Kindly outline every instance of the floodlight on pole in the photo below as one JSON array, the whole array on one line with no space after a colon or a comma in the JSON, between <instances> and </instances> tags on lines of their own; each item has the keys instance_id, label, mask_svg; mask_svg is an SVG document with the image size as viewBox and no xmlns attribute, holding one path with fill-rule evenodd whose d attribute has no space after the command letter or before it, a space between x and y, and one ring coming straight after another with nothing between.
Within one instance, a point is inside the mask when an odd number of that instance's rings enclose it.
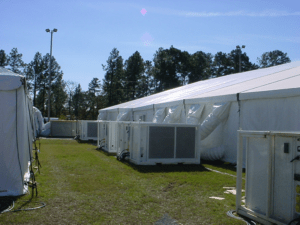
<instances>
[{"instance_id":1,"label":"floodlight on pole","mask_svg":"<svg viewBox=\"0 0 300 225\"><path fill-rule=\"evenodd\" d=\"M238 51L239 53L239 72L241 72L241 48L246 48L245 47L245 45L241 45L243 46L241 47L238 45L237 44L236 49L240 50Z\"/></svg>"},{"instance_id":2,"label":"floodlight on pole","mask_svg":"<svg viewBox=\"0 0 300 225\"><path fill-rule=\"evenodd\" d=\"M50 109L51 93L51 68L52 52L52 46L53 36L53 32L57 32L57 30L55 27L54 29L50 31L50 29L46 29L46 32L51 32L51 37L50 48L50 52L49 69L49 78L48 82L49 86L48 91L48 122L50 122Z\"/></svg>"}]
</instances>

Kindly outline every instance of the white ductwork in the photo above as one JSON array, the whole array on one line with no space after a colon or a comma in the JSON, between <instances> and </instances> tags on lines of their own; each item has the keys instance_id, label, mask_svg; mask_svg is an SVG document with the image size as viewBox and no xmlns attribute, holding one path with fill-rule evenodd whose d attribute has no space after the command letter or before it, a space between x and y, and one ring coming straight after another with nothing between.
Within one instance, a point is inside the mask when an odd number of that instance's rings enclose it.
<instances>
[{"instance_id":1,"label":"white ductwork","mask_svg":"<svg viewBox=\"0 0 300 225\"><path fill-rule=\"evenodd\" d=\"M191 105L188 111L186 119L186 123L189 124L199 124L199 120L203 111L204 107L204 105L202 104L193 104L195 105Z\"/></svg>"},{"instance_id":2,"label":"white ductwork","mask_svg":"<svg viewBox=\"0 0 300 225\"><path fill-rule=\"evenodd\" d=\"M155 123L161 123L163 122L166 115L165 111L165 107L160 108L156 109L155 110L155 114L152 122Z\"/></svg>"},{"instance_id":3,"label":"white ductwork","mask_svg":"<svg viewBox=\"0 0 300 225\"><path fill-rule=\"evenodd\" d=\"M207 117L202 123L200 127L200 130L201 140L205 139L209 134L211 134L214 129L222 122L226 119L228 118L231 102L228 102L224 103L218 103L214 104L212 113L210 113Z\"/></svg>"}]
</instances>

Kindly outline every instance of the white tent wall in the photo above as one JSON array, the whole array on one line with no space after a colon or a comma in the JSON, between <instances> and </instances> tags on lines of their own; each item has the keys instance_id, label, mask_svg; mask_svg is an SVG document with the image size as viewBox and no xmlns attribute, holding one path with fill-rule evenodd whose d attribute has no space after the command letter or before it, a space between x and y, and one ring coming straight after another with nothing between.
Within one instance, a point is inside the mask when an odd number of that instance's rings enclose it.
<instances>
[{"instance_id":1,"label":"white tent wall","mask_svg":"<svg viewBox=\"0 0 300 225\"><path fill-rule=\"evenodd\" d=\"M154 113L154 105L149 105L147 106L135 108L133 110L133 120L135 121L139 121L141 118L141 121L146 122L151 122L153 121Z\"/></svg>"},{"instance_id":2,"label":"white tent wall","mask_svg":"<svg viewBox=\"0 0 300 225\"><path fill-rule=\"evenodd\" d=\"M117 108L118 109L107 110L107 121L116 121L119 113L119 109Z\"/></svg>"},{"instance_id":3,"label":"white tent wall","mask_svg":"<svg viewBox=\"0 0 300 225\"><path fill-rule=\"evenodd\" d=\"M130 108L122 108L124 109L119 109L119 111L116 121L133 121L133 116L132 109Z\"/></svg>"},{"instance_id":4,"label":"white tent wall","mask_svg":"<svg viewBox=\"0 0 300 225\"><path fill-rule=\"evenodd\" d=\"M32 125L30 118L30 104L25 91L26 85L19 83L15 83L14 79L24 79L23 76L13 75L14 77L10 80L8 75L4 80L10 83L11 90L7 90L5 86L2 82L3 77L1 75L0 84L0 105L3 107L0 107L0 152L0 196L15 196L24 194L24 184L25 176L28 177L29 168L28 167L30 159L30 153L32 149L33 134ZM14 82L16 87L12 87Z\"/></svg>"},{"instance_id":5,"label":"white tent wall","mask_svg":"<svg viewBox=\"0 0 300 225\"><path fill-rule=\"evenodd\" d=\"M158 104L158 107L164 105L166 108L166 116L164 119L163 123L185 123L186 121L186 114L185 109L184 100L181 100L177 101Z\"/></svg>"},{"instance_id":6,"label":"white tent wall","mask_svg":"<svg viewBox=\"0 0 300 225\"><path fill-rule=\"evenodd\" d=\"M107 111L105 110L101 110L97 111L99 112L97 120L107 120Z\"/></svg>"},{"instance_id":7,"label":"white tent wall","mask_svg":"<svg viewBox=\"0 0 300 225\"><path fill-rule=\"evenodd\" d=\"M237 131L239 128L239 108L238 103L236 100L235 102L231 102L230 111L229 110L229 115L226 121L223 122L223 126L222 139L224 150L224 155L222 159L223 161L232 163L236 163L237 158Z\"/></svg>"},{"instance_id":8,"label":"white tent wall","mask_svg":"<svg viewBox=\"0 0 300 225\"><path fill-rule=\"evenodd\" d=\"M155 112L153 120L154 123L185 123L185 111L184 100L178 100L180 101L167 102L158 104L154 104L154 106Z\"/></svg>"},{"instance_id":9,"label":"white tent wall","mask_svg":"<svg viewBox=\"0 0 300 225\"><path fill-rule=\"evenodd\" d=\"M300 131L300 96L294 96L296 97L280 98L275 98L259 99L247 100L241 101L241 128L244 130L253 130L260 131L264 130L277 131Z\"/></svg>"}]
</instances>

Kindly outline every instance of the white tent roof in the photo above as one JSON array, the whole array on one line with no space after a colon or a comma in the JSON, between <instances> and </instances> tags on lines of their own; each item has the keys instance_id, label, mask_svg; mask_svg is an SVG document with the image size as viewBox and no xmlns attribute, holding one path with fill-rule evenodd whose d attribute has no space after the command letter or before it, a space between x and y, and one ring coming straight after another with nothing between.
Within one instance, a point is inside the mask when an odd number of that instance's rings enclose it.
<instances>
[{"instance_id":1,"label":"white tent roof","mask_svg":"<svg viewBox=\"0 0 300 225\"><path fill-rule=\"evenodd\" d=\"M283 96L289 95L300 95L300 61L294 62L272 67L254 70L206 80L197 82L169 90L152 95L117 105L103 109L101 110L110 110L120 108L134 108L146 106L148 105L182 100L191 101L197 100L207 101L213 99L216 101L232 100L236 100L236 94L240 92L240 99L255 98L262 98L266 93L266 97L275 96L283 94ZM276 91L277 95L273 95Z\"/></svg>"},{"instance_id":2,"label":"white tent roof","mask_svg":"<svg viewBox=\"0 0 300 225\"><path fill-rule=\"evenodd\" d=\"M0 90L3 91L14 90L18 88L22 85L22 80L25 77L18 74L14 73L6 68L0 67Z\"/></svg>"}]
</instances>

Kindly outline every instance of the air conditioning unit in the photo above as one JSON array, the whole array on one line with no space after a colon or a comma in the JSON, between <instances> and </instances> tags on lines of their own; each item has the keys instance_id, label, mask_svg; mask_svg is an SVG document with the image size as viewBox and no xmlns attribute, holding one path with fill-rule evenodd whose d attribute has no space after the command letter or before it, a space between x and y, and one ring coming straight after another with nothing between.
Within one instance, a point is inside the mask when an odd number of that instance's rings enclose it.
<instances>
[{"instance_id":1,"label":"air conditioning unit","mask_svg":"<svg viewBox=\"0 0 300 225\"><path fill-rule=\"evenodd\" d=\"M122 138L129 142L130 161L135 164L140 165L172 164L182 163L191 164L200 164L200 154L198 146L198 130L197 125L177 124L161 124L133 122L129 123L123 122L123 126L120 129L123 134ZM125 148L123 146L119 149Z\"/></svg>"},{"instance_id":2,"label":"air conditioning unit","mask_svg":"<svg viewBox=\"0 0 300 225\"><path fill-rule=\"evenodd\" d=\"M76 121L70 121L66 120L64 121L60 120L56 120L54 121L50 121L51 123L51 136L56 137L75 137L76 135Z\"/></svg>"},{"instance_id":3,"label":"air conditioning unit","mask_svg":"<svg viewBox=\"0 0 300 225\"><path fill-rule=\"evenodd\" d=\"M237 190L236 201L237 213L252 219L263 224L276 224L280 225L287 224L300 216L300 133L291 132L259 131L238 131L238 148L237 181ZM241 198L242 178L243 156L246 162L245 202L242 203Z\"/></svg>"},{"instance_id":4,"label":"air conditioning unit","mask_svg":"<svg viewBox=\"0 0 300 225\"><path fill-rule=\"evenodd\" d=\"M101 148L109 153L117 153L118 137L118 122L112 121L98 121L98 133L97 142L98 148L102 147Z\"/></svg>"},{"instance_id":5,"label":"air conditioning unit","mask_svg":"<svg viewBox=\"0 0 300 225\"><path fill-rule=\"evenodd\" d=\"M118 125L118 129L117 129L118 134L117 151L117 155L119 155L123 153L124 152L129 151L130 147L131 139L131 127L130 123L119 122Z\"/></svg>"},{"instance_id":6,"label":"air conditioning unit","mask_svg":"<svg viewBox=\"0 0 300 225\"><path fill-rule=\"evenodd\" d=\"M82 140L92 140L96 141L97 139L97 121L89 120L81 120L80 123L80 135L79 139Z\"/></svg>"}]
</instances>

